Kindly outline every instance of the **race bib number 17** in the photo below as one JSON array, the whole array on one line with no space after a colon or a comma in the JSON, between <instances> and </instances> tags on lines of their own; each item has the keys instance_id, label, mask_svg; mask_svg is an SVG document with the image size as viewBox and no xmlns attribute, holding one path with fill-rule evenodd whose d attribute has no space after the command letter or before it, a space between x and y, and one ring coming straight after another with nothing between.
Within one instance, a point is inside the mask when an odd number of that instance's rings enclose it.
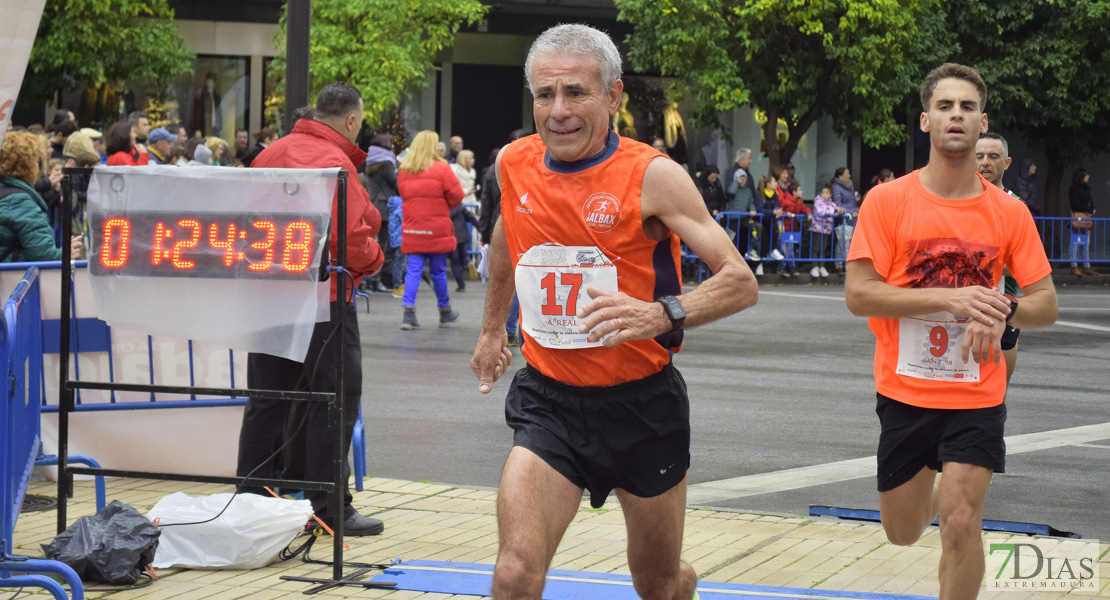
<instances>
[{"instance_id":1,"label":"race bib number 17","mask_svg":"<svg viewBox=\"0 0 1110 600\"><path fill-rule=\"evenodd\" d=\"M602 341L587 342L587 335L579 331L578 308L591 301L586 291L588 286L617 292L617 269L597 247L544 245L531 248L518 262L515 272L516 289L520 304L522 329L542 347L570 349L602 346Z\"/></svg>"},{"instance_id":2,"label":"race bib number 17","mask_svg":"<svg viewBox=\"0 0 1110 600\"><path fill-rule=\"evenodd\" d=\"M899 333L898 374L927 380L957 382L978 382L980 378L979 364L973 361L963 362L960 349L969 319L958 317L948 312L938 312L919 316L899 319Z\"/></svg>"}]
</instances>

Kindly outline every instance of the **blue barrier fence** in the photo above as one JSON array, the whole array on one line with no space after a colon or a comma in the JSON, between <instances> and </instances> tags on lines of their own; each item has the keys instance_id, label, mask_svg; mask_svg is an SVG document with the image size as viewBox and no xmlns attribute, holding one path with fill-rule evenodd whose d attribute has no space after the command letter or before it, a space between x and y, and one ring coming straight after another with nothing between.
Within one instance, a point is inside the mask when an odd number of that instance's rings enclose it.
<instances>
[{"instance_id":1,"label":"blue barrier fence","mask_svg":"<svg viewBox=\"0 0 1110 600\"><path fill-rule=\"evenodd\" d=\"M70 293L71 309L70 348L72 353L73 381L82 381L81 362L76 357L102 354L107 356L107 383L121 383L114 358L112 331L108 324L97 318L78 318L78 294ZM130 397L109 392L106 401L83 401L82 390L76 390L74 412L92 412L150 410L178 408L231 407L246 405L246 398L198 398L194 395L186 399L168 399L156 397L152 392L142 401L136 401L134 393ZM37 344L34 352L37 357L34 379L36 384L32 397L37 401L38 411L42 413L58 413L58 403L48 401L42 357L60 352L60 322L56 319L44 319L36 326ZM361 406L352 441L355 457L353 468L356 490L363 490L366 471L365 450L365 430ZM39 271L55 272L61 268L60 260L36 263L12 263L0 264L0 272L24 269L31 265ZM155 339L151 336L145 336L145 347L140 350L148 356L147 372L148 382L153 385L158 383L155 371ZM188 339L188 377L190 386L196 385L197 381L193 352L193 341ZM236 360L234 351L227 349L230 387L236 387ZM105 503L104 479L98 476L96 488L97 507L102 508ZM68 455L68 462L100 467L96 461L86 456ZM36 464L40 466L57 465L56 457L39 455ZM39 295L36 290L34 314L41 319ZM76 270L86 270L87 261L75 261Z\"/></svg>"},{"instance_id":2,"label":"blue barrier fence","mask_svg":"<svg viewBox=\"0 0 1110 600\"><path fill-rule=\"evenodd\" d=\"M0 512L0 587L41 587L51 592L56 599L67 598L64 588L54 580L36 573L51 573L62 576L71 588L74 600L83 599L83 589L79 578L71 568L57 561L30 559L14 555L13 535L31 473L40 451L40 401L42 381L42 351L39 270L33 267L28 270L5 304L0 329L0 372L3 376L0 388L0 499L4 503Z\"/></svg>"},{"instance_id":3,"label":"blue barrier fence","mask_svg":"<svg viewBox=\"0 0 1110 600\"><path fill-rule=\"evenodd\" d=\"M766 219L761 213L754 216L745 213L720 212L716 220L730 235L741 254L750 260L796 262L811 265L845 262L856 220L850 216L838 216L828 217L786 214L776 219ZM1050 263L1110 263L1110 249L1107 242L1110 237L1110 219L1085 219L1082 223L1069 217L1039 217L1034 219ZM822 233L816 225L823 219L830 233ZM782 260L773 255L776 251L784 256Z\"/></svg>"}]
</instances>

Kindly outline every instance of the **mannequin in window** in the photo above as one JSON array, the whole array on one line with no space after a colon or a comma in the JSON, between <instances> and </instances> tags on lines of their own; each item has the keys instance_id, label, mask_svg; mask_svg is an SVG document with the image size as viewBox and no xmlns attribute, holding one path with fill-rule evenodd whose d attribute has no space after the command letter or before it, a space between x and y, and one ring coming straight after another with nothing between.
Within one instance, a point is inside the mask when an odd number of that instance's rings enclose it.
<instances>
[{"instance_id":1,"label":"mannequin in window","mask_svg":"<svg viewBox=\"0 0 1110 600\"><path fill-rule=\"evenodd\" d=\"M664 126L664 140L669 156L677 162L684 165L687 161L687 137L684 122L679 112L677 103L671 102L664 110L663 116Z\"/></svg>"},{"instance_id":2,"label":"mannequin in window","mask_svg":"<svg viewBox=\"0 0 1110 600\"><path fill-rule=\"evenodd\" d=\"M199 90L194 98L191 118L193 129L201 131L201 136L218 135L221 128L219 109L221 98L220 94L216 91L216 80L214 74L208 73L205 77L204 86Z\"/></svg>"},{"instance_id":3,"label":"mannequin in window","mask_svg":"<svg viewBox=\"0 0 1110 600\"><path fill-rule=\"evenodd\" d=\"M620 136L638 140L638 134L634 124L634 117L628 108L629 98L629 94L625 92L621 96L619 108L612 118L612 127Z\"/></svg>"}]
</instances>

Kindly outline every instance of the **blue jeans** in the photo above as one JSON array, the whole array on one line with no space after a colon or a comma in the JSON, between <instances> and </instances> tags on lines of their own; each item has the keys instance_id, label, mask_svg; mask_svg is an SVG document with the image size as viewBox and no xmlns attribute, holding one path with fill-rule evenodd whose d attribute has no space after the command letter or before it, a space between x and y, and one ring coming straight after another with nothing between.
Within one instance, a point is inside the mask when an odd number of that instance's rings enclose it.
<instances>
[{"instance_id":1,"label":"blue jeans","mask_svg":"<svg viewBox=\"0 0 1110 600\"><path fill-rule=\"evenodd\" d=\"M517 295L514 294L510 308L509 314L506 323L506 331L510 339L516 337L520 339L518 330L519 328L519 301Z\"/></svg>"},{"instance_id":2,"label":"blue jeans","mask_svg":"<svg viewBox=\"0 0 1110 600\"><path fill-rule=\"evenodd\" d=\"M1088 237L1088 243L1084 244L1078 244L1075 237L1077 233L1073 232L1069 248L1069 257L1071 260L1071 267L1075 268L1078 267L1077 260L1084 260L1084 268L1090 268L1089 255L1089 246L1090 238Z\"/></svg>"},{"instance_id":3,"label":"blue jeans","mask_svg":"<svg viewBox=\"0 0 1110 600\"><path fill-rule=\"evenodd\" d=\"M394 287L401 287L404 283L407 270L407 263L406 256L401 251L399 247L393 249L394 254L391 266Z\"/></svg>"},{"instance_id":4,"label":"blue jeans","mask_svg":"<svg viewBox=\"0 0 1110 600\"><path fill-rule=\"evenodd\" d=\"M403 302L403 307L414 307L417 293L419 289L424 268L425 262L430 263L430 272L434 291L437 298L437 306L442 307L450 306L450 299L448 294L446 270L447 258L447 253L437 254L408 254L408 270L406 275Z\"/></svg>"},{"instance_id":5,"label":"blue jeans","mask_svg":"<svg viewBox=\"0 0 1110 600\"><path fill-rule=\"evenodd\" d=\"M780 264L778 272L791 272L796 270L797 266L795 251L795 244L786 236L793 235L788 231L783 237L782 246L781 250L785 258Z\"/></svg>"}]
</instances>

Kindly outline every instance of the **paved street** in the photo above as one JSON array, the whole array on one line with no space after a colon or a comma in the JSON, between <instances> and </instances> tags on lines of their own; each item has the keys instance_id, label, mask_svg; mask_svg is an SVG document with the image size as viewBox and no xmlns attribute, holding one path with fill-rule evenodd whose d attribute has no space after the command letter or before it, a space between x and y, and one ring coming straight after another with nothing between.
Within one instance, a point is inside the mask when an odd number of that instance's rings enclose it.
<instances>
[{"instance_id":1,"label":"paved street","mask_svg":"<svg viewBox=\"0 0 1110 600\"><path fill-rule=\"evenodd\" d=\"M675 359L691 390L693 435L690 502L695 504L801 515L812 505L877 509L873 460L878 431L871 374L873 339L863 319L852 316L844 306L842 286L762 286L759 305L747 312L687 333L685 348ZM1110 354L1110 290L1102 286L1060 289L1060 323L1044 330L1022 332L1019 363L1008 398L1008 470L994 479L985 515L990 519L1039 523L1089 538L1110 539L1110 493L1104 484L1110 453L1110 402L1107 358ZM369 474L376 477L496 487L502 463L511 445L511 433L502 419L506 379L488 396L480 395L468 364L478 330L485 288L471 281L465 294L452 294L453 305L464 314L460 324L445 330L438 329L433 294L425 285L416 304L423 330L400 331L401 303L387 294L373 294L370 315L360 303L365 365L364 406L367 422ZM513 368L524 365L518 352Z\"/></svg>"}]
</instances>

